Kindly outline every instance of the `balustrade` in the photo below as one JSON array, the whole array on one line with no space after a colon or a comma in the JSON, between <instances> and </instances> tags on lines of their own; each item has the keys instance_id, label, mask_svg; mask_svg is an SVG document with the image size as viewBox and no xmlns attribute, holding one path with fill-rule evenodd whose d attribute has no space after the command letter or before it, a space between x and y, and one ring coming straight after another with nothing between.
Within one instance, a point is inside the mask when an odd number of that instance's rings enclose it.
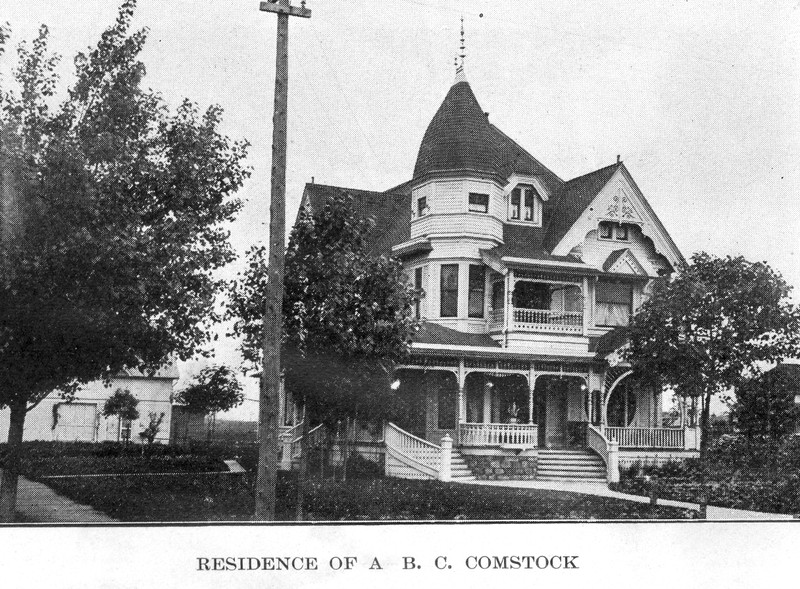
<instances>
[{"instance_id":1,"label":"balustrade","mask_svg":"<svg viewBox=\"0 0 800 589\"><path fill-rule=\"evenodd\" d=\"M458 433L459 444L467 446L504 446L527 447L532 448L537 446L538 434L538 425L532 424L466 423L459 424Z\"/></svg>"},{"instance_id":2,"label":"balustrade","mask_svg":"<svg viewBox=\"0 0 800 589\"><path fill-rule=\"evenodd\" d=\"M607 438L618 442L621 448L656 448L685 449L685 430L681 428L649 428L627 427L605 427L604 432Z\"/></svg>"}]
</instances>

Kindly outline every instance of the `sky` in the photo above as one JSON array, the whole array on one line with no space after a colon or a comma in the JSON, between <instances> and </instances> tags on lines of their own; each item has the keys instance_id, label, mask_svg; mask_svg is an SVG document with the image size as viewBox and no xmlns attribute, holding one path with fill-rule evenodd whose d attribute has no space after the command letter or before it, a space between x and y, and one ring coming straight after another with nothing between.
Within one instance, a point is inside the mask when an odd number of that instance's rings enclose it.
<instances>
[{"instance_id":1,"label":"sky","mask_svg":"<svg viewBox=\"0 0 800 589\"><path fill-rule=\"evenodd\" d=\"M700 250L767 262L800 290L800 1L750 0L656 1L605 0L574 2L415 0L308 0L312 19L290 18L287 226L294 220L304 185L307 181L382 191L410 179L423 133L453 81L461 15L465 20L467 78L489 119L565 181L614 162L618 153L684 255ZM232 243L239 254L268 238L270 151L275 52L275 15L258 11L259 0L140 0L135 23L151 31L142 58L147 67L146 83L176 107L185 96L204 106L217 103L225 109L223 130L234 139L245 138L252 144L249 161L253 174L239 194L247 202L237 221L230 226ZM2 0L0 21L11 23L14 42L32 38L41 22L50 26L52 48L64 56L60 73L69 83L74 53L94 44L116 15L117 1ZM237 342L222 336L211 362L239 366ZM257 389L247 378L247 402L227 416L255 419ZM182 363L182 383L208 361ZM232 278L242 266L233 263L222 275Z\"/></svg>"}]
</instances>

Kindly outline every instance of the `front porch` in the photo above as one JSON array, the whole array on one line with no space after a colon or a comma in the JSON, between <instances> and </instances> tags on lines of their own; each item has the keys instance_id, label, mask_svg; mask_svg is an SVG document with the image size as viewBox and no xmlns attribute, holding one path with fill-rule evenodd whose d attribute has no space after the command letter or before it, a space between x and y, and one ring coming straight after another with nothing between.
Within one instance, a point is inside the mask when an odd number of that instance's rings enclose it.
<instances>
[{"instance_id":1,"label":"front porch","mask_svg":"<svg viewBox=\"0 0 800 589\"><path fill-rule=\"evenodd\" d=\"M606 370L592 363L540 362L453 358L426 358L418 365L405 365L396 372L399 383L398 395L404 402L404 410L397 420L398 426L418 437L438 445L445 435L451 438L455 447L466 451L493 449L518 452L535 449L572 449L588 447L587 437L590 426L619 448L640 453L650 451L696 451L699 447L699 434L695 426L689 427L683 422L675 427L665 427L662 422L661 393L635 387L626 379L629 373L618 370Z\"/></svg>"}]
</instances>

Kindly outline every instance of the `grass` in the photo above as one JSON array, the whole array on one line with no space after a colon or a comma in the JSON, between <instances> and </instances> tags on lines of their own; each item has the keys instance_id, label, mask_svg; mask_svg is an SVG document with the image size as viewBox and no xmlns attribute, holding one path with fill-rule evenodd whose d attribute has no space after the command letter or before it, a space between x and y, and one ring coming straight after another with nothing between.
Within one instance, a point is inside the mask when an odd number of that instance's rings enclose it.
<instances>
[{"instance_id":1,"label":"grass","mask_svg":"<svg viewBox=\"0 0 800 589\"><path fill-rule=\"evenodd\" d=\"M566 492L475 486L433 481L411 481L380 477L375 479L358 479L341 482L315 479L311 481L305 503L307 519L321 521L451 520L650 519L685 519L692 515L684 510ZM154 477L109 477L48 480L47 484L60 493L77 501L88 504L119 520L137 522L216 521L246 521L252 518L253 498L251 475L211 475L188 474L180 476ZM282 473L278 487L277 517L281 522L294 520L296 486L293 478Z\"/></svg>"},{"instance_id":2,"label":"grass","mask_svg":"<svg viewBox=\"0 0 800 589\"><path fill-rule=\"evenodd\" d=\"M258 450L253 446L235 447L200 445L189 448L162 446L143 447L112 443L90 444L84 443L33 442L25 444L22 474L46 484L62 495L91 506L118 520L132 522L251 521L254 503L252 474L212 474L226 469L222 460L238 456L246 469L255 469ZM635 519L683 519L692 517L692 513L676 508L649 505L574 493L394 479L377 476L375 464L353 458L353 471L374 476L350 477L346 483L318 477L311 478L304 507L308 519L320 521L453 520L541 520L564 519L592 520ZM294 521L296 486L293 474L279 473L277 516L280 521ZM106 473L103 477L46 478L55 475L80 475ZM157 476L134 476L142 473L177 473ZM0 444L0 466L5 448Z\"/></svg>"}]
</instances>

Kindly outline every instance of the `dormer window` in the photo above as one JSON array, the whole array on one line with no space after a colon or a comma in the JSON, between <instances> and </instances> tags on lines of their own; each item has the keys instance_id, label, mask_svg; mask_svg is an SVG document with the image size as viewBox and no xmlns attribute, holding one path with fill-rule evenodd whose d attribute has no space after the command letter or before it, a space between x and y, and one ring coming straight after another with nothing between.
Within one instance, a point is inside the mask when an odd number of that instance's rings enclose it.
<instances>
[{"instance_id":1,"label":"dormer window","mask_svg":"<svg viewBox=\"0 0 800 589\"><path fill-rule=\"evenodd\" d=\"M630 237L630 233L629 226L625 224L614 223L606 221L599 222L598 235L599 238L604 240L629 241Z\"/></svg>"},{"instance_id":2,"label":"dormer window","mask_svg":"<svg viewBox=\"0 0 800 589\"><path fill-rule=\"evenodd\" d=\"M528 223L541 224L541 201L535 188L531 185L525 185L521 184L514 188L509 195L509 208L508 219L514 221L523 221Z\"/></svg>"},{"instance_id":3,"label":"dormer window","mask_svg":"<svg viewBox=\"0 0 800 589\"><path fill-rule=\"evenodd\" d=\"M417 199L417 217L421 217L427 214L428 210L426 197L421 197Z\"/></svg>"},{"instance_id":4,"label":"dormer window","mask_svg":"<svg viewBox=\"0 0 800 589\"><path fill-rule=\"evenodd\" d=\"M471 212L484 213L488 213L489 203L489 194L473 193L469 193L469 201L468 210Z\"/></svg>"}]
</instances>

